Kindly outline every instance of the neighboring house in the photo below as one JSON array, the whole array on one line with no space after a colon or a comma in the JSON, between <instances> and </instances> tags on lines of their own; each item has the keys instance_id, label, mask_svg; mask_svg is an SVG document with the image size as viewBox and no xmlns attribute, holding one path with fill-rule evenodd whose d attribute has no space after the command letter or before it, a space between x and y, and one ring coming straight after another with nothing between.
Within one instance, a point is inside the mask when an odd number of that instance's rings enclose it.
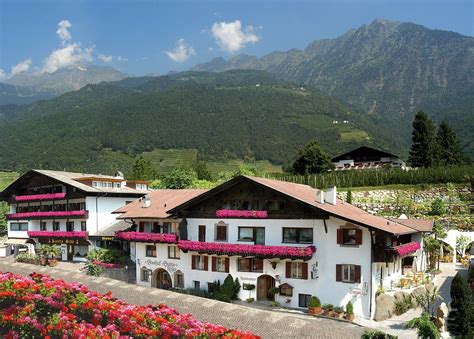
<instances>
[{"instance_id":1,"label":"neighboring house","mask_svg":"<svg viewBox=\"0 0 474 339\"><path fill-rule=\"evenodd\" d=\"M406 169L406 163L397 156L387 152L365 146L363 146L338 156L331 158L336 170L359 169L373 169L380 168L384 166L388 166Z\"/></svg>"},{"instance_id":2,"label":"neighboring house","mask_svg":"<svg viewBox=\"0 0 474 339\"><path fill-rule=\"evenodd\" d=\"M402 274L405 258L411 257L412 270L422 270L424 265L421 249L422 233L412 225L375 216L337 199L335 187L325 192L303 185L254 177L239 176L208 191L173 190L153 191L146 198L120 208L121 218L134 224L133 229L116 233L116 238L131 243L137 267L137 281L139 285L163 288L192 288L212 290L216 281L222 282L229 273L247 287L254 284L252 291L242 288L239 295L241 299L267 300L273 298L269 290L275 286L280 291L274 298L286 307L306 308L311 295L318 296L323 303L345 306L351 300L356 315L369 318L375 314L375 294L379 285L389 283L387 277L393 278Z\"/></svg>"},{"instance_id":3,"label":"neighboring house","mask_svg":"<svg viewBox=\"0 0 474 339\"><path fill-rule=\"evenodd\" d=\"M5 189L1 194L0 198L10 204L10 212L7 216L8 238L7 243L13 245L16 254L21 247L29 246L31 252L35 248L40 248L42 244L57 244L61 246L62 260L83 260L92 244L89 237L100 231L104 227L116 221L113 211L147 193L147 186L145 182L126 181L120 173L116 176L112 176L45 170L29 170Z\"/></svg>"}]
</instances>

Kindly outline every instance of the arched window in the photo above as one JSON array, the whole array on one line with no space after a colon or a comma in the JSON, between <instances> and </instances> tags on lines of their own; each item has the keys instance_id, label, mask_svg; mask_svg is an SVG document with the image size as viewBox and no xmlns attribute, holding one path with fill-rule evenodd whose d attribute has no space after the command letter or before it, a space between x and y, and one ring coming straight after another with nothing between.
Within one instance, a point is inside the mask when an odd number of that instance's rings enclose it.
<instances>
[{"instance_id":1,"label":"arched window","mask_svg":"<svg viewBox=\"0 0 474 339\"><path fill-rule=\"evenodd\" d=\"M180 271L179 270L175 272L175 275L174 280L175 286L173 287L180 288L184 288L184 274Z\"/></svg>"},{"instance_id":2,"label":"arched window","mask_svg":"<svg viewBox=\"0 0 474 339\"><path fill-rule=\"evenodd\" d=\"M150 280L150 269L149 271L146 267L142 267L141 270L141 281L145 282L149 282Z\"/></svg>"}]
</instances>

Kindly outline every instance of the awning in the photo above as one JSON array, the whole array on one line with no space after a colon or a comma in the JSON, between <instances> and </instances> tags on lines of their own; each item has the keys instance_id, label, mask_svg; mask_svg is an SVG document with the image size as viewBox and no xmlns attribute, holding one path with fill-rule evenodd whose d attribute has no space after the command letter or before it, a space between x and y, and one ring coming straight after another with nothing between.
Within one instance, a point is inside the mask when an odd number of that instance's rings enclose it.
<instances>
[{"instance_id":1,"label":"awning","mask_svg":"<svg viewBox=\"0 0 474 339\"><path fill-rule=\"evenodd\" d=\"M25 239L11 238L7 240L4 243L8 245L25 245L28 243L34 243L34 241L30 239Z\"/></svg>"}]
</instances>

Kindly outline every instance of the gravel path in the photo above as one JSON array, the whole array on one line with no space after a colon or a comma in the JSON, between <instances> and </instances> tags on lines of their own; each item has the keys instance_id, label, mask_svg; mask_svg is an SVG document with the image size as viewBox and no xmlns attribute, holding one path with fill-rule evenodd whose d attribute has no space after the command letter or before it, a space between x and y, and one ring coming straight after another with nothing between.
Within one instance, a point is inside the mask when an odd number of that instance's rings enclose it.
<instances>
[{"instance_id":1,"label":"gravel path","mask_svg":"<svg viewBox=\"0 0 474 339\"><path fill-rule=\"evenodd\" d=\"M142 305L163 303L184 313L191 313L196 319L222 325L227 327L250 331L265 338L359 338L365 329L355 324L333 320L310 317L309 316L264 310L240 305L226 303L154 288L149 288L125 283L121 281L98 277L91 277L78 272L77 265L71 264L53 268L20 263L15 263L8 259L0 259L0 271L26 275L34 271L71 282L76 281L86 284L93 290L105 293L112 290L112 295L129 303Z\"/></svg>"}]
</instances>

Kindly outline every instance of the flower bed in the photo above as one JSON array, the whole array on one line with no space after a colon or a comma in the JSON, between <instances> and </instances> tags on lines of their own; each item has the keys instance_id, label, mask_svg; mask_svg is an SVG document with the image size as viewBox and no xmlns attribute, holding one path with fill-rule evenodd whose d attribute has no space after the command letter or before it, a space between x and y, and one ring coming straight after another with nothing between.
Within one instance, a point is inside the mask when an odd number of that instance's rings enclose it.
<instances>
[{"instance_id":1,"label":"flower bed","mask_svg":"<svg viewBox=\"0 0 474 339\"><path fill-rule=\"evenodd\" d=\"M421 247L420 243L415 241L416 242L412 242L405 244L400 245L395 247L395 249L400 256L404 256L405 255L416 251L421 248Z\"/></svg>"},{"instance_id":2,"label":"flower bed","mask_svg":"<svg viewBox=\"0 0 474 339\"><path fill-rule=\"evenodd\" d=\"M92 261L93 264L104 267L105 268L121 268L124 266L120 264L108 263L103 262L99 261Z\"/></svg>"},{"instance_id":3,"label":"flower bed","mask_svg":"<svg viewBox=\"0 0 474 339\"><path fill-rule=\"evenodd\" d=\"M195 241L180 240L178 243L178 247L182 250L196 251L201 253L233 255L248 256L253 256L261 258L271 258L294 259L310 259L316 250L314 246L301 247L279 246L251 245L234 244L224 243L201 242Z\"/></svg>"},{"instance_id":4,"label":"flower bed","mask_svg":"<svg viewBox=\"0 0 474 339\"><path fill-rule=\"evenodd\" d=\"M219 218L267 218L268 216L267 211L245 210L236 210L222 209L224 210L220 210L216 211L216 216Z\"/></svg>"},{"instance_id":5,"label":"flower bed","mask_svg":"<svg viewBox=\"0 0 474 339\"><path fill-rule=\"evenodd\" d=\"M25 195L15 196L15 200L18 201L27 201L46 200L63 199L66 197L66 193L54 193L50 194L43 194L29 195Z\"/></svg>"},{"instance_id":6,"label":"flower bed","mask_svg":"<svg viewBox=\"0 0 474 339\"><path fill-rule=\"evenodd\" d=\"M167 234L153 233L135 232L131 232L117 231L114 239L123 240L137 242L148 242L171 243L175 243L177 239L176 234Z\"/></svg>"},{"instance_id":7,"label":"flower bed","mask_svg":"<svg viewBox=\"0 0 474 339\"><path fill-rule=\"evenodd\" d=\"M104 295L90 290L84 285L76 283L68 283L62 280L56 280L40 274L32 273L30 278L10 273L0 273L0 336L8 338L30 338L35 337L62 338L122 338L135 337L139 338L156 337L172 338L183 337L220 338L259 338L248 332L228 329L222 326L198 321L188 314L181 314L165 305L161 304L156 307L149 305L145 306L131 305L112 297L110 292Z\"/></svg>"},{"instance_id":8,"label":"flower bed","mask_svg":"<svg viewBox=\"0 0 474 339\"><path fill-rule=\"evenodd\" d=\"M27 231L28 236L32 238L39 238L43 237L54 238L86 238L87 236L87 232L83 231L75 231L71 232L63 231Z\"/></svg>"},{"instance_id":9,"label":"flower bed","mask_svg":"<svg viewBox=\"0 0 474 339\"><path fill-rule=\"evenodd\" d=\"M27 212L17 213L7 214L7 219L25 219L39 217L63 217L78 216L82 216L86 215L86 211L84 210L76 210L74 211L59 211L37 212Z\"/></svg>"}]
</instances>

